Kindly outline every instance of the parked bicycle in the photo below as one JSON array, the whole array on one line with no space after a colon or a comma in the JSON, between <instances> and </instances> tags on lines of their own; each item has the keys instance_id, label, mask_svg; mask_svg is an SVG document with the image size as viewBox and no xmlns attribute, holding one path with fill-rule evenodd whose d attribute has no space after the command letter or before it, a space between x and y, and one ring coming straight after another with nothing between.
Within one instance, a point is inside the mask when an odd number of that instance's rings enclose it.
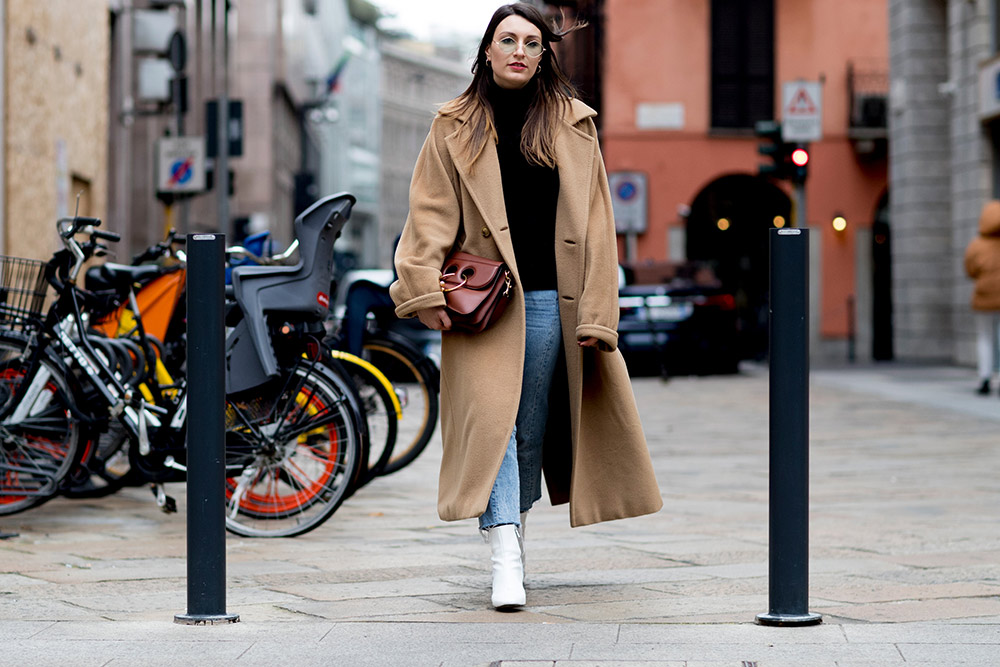
<instances>
[{"instance_id":1,"label":"parked bicycle","mask_svg":"<svg viewBox=\"0 0 1000 667\"><path fill-rule=\"evenodd\" d=\"M346 306L343 320L331 319L327 326L333 333L329 341L330 347L351 352L360 347L360 354L380 369L393 384L399 396L402 407L396 445L383 473L388 474L398 471L416 459L430 440L436 427L439 410L439 370L433 359L408 337L398 332L406 326L405 322L397 319L388 296L388 287L371 280L360 279L349 282L344 299Z\"/></svg>"},{"instance_id":2,"label":"parked bicycle","mask_svg":"<svg viewBox=\"0 0 1000 667\"><path fill-rule=\"evenodd\" d=\"M368 454L368 466L358 485L362 485L383 474L393 452L397 436L397 423L402 417L402 405L396 390L380 369L365 359L338 349L330 349L329 340L324 340L323 344L326 354L324 360L333 370L352 383L366 423L366 442ZM262 232L247 238L243 245L227 247L227 262L231 268L227 276L231 281L231 271L241 266L286 266L298 246L297 238L283 253L274 254L269 232Z\"/></svg>"},{"instance_id":3,"label":"parked bicycle","mask_svg":"<svg viewBox=\"0 0 1000 667\"><path fill-rule=\"evenodd\" d=\"M227 529L249 537L301 535L324 522L355 487L364 463L363 428L351 406L351 392L346 382L323 363L321 342L326 306L321 297L329 286L333 243L349 216L355 198L346 194L324 198L295 220L296 236L311 250L292 267L242 267L234 272L234 302L227 319L233 330L227 337L226 469ZM150 393L139 391L136 375L126 376L125 355L111 354L115 347L94 343L100 338L88 328L88 305L97 297L75 285L83 261L101 251L103 241L118 241L118 235L96 229L100 220L76 217L57 222L63 246L48 263L28 263L20 274L3 275L3 315L10 326L0 334L0 515L28 509L60 492L98 437L117 419L128 435L130 467L154 484L181 479L185 471L186 380L182 377L165 386L146 370L139 372ZM148 369L153 363L140 328L135 368ZM44 280L56 290L56 299L44 314L41 307L45 297ZM89 238L82 244L75 239L80 232ZM3 258L13 267L17 258Z\"/></svg>"},{"instance_id":4,"label":"parked bicycle","mask_svg":"<svg viewBox=\"0 0 1000 667\"><path fill-rule=\"evenodd\" d=\"M340 322L331 316L326 325L334 333L323 342L335 351L332 355L357 386L366 411L370 433L371 451L369 473L385 475L398 471L416 459L433 436L438 417L439 371L434 361L404 336L392 331L390 322L396 318L390 311L373 313L375 319L367 318L368 312L358 314L367 320L359 356L351 353ZM272 247L269 236L263 233L253 236L253 242L231 249L231 256L243 265L274 265L286 261L291 248L280 255L266 255ZM386 290L383 286L363 281L368 288ZM335 284L330 291L336 293Z\"/></svg>"}]
</instances>

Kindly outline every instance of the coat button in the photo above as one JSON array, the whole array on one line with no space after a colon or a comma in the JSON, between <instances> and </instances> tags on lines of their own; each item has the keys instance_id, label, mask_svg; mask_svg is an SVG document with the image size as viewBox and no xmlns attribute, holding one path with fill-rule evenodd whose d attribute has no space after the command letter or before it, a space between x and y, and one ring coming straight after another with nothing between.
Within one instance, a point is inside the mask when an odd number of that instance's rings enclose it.
<instances>
[{"instance_id":1,"label":"coat button","mask_svg":"<svg viewBox=\"0 0 1000 667\"><path fill-rule=\"evenodd\" d=\"M491 235L489 229L485 226L483 226L481 232L483 237L488 239Z\"/></svg>"}]
</instances>

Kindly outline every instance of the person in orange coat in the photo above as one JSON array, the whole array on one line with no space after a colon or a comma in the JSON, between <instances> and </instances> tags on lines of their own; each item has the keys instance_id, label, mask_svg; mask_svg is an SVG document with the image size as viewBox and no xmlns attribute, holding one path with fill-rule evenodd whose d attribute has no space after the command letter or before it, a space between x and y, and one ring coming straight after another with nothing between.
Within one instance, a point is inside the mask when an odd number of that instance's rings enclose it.
<instances>
[{"instance_id":1,"label":"person in orange coat","mask_svg":"<svg viewBox=\"0 0 1000 667\"><path fill-rule=\"evenodd\" d=\"M965 255L965 268L967 273L975 282L971 305L976 317L978 370L980 381L978 393L985 395L990 392L990 381L998 369L998 348L1000 344L1000 200L991 200L983 207L979 221L979 235L969 243Z\"/></svg>"}]
</instances>

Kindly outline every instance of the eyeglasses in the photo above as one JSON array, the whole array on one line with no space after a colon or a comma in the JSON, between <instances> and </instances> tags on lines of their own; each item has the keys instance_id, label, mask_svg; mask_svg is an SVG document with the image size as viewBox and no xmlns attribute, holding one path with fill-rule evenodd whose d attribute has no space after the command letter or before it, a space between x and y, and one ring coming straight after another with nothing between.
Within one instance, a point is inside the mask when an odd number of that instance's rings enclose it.
<instances>
[{"instance_id":1,"label":"eyeglasses","mask_svg":"<svg viewBox=\"0 0 1000 667\"><path fill-rule=\"evenodd\" d=\"M524 51L527 56L532 58L536 58L541 56L545 49L540 42L536 40L532 40L523 45ZM519 43L512 37L505 37L495 42L502 52L508 55L514 53Z\"/></svg>"}]
</instances>

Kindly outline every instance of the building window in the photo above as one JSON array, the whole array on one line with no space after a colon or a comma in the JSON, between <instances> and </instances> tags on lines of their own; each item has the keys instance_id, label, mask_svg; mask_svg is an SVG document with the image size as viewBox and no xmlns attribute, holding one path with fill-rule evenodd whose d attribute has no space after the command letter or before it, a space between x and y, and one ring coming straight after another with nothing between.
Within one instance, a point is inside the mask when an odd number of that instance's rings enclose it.
<instances>
[{"instance_id":1,"label":"building window","mask_svg":"<svg viewBox=\"0 0 1000 667\"><path fill-rule=\"evenodd\" d=\"M774 110L774 0L711 0L711 65L712 71L711 94L711 124L713 128L753 128L755 121L772 119Z\"/></svg>"}]
</instances>

